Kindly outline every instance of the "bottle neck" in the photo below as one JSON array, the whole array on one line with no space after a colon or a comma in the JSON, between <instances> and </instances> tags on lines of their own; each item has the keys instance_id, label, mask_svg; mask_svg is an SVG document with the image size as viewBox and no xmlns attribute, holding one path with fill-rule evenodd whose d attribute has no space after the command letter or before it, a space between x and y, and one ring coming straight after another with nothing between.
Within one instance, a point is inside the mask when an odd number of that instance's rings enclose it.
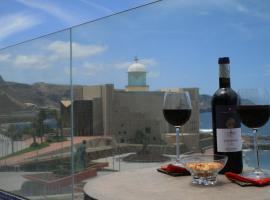
<instances>
[{"instance_id":1,"label":"bottle neck","mask_svg":"<svg viewBox=\"0 0 270 200\"><path fill-rule=\"evenodd\" d=\"M230 82L230 78L221 78L220 76L219 81L219 88L230 88L231 86Z\"/></svg>"},{"instance_id":2,"label":"bottle neck","mask_svg":"<svg viewBox=\"0 0 270 200\"><path fill-rule=\"evenodd\" d=\"M231 87L230 80L230 65L228 64L220 64L219 67L219 87L222 88L229 88Z\"/></svg>"}]
</instances>

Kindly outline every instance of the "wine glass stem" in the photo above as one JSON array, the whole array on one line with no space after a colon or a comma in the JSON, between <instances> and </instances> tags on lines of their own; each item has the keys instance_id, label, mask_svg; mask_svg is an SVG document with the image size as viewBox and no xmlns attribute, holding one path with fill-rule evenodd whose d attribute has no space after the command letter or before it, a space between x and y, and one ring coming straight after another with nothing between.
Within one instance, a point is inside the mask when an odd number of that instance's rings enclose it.
<instances>
[{"instance_id":1,"label":"wine glass stem","mask_svg":"<svg viewBox=\"0 0 270 200\"><path fill-rule=\"evenodd\" d=\"M180 127L178 126L174 128L176 128L176 161L179 162L180 160L180 143L179 145L180 141L179 143L180 133Z\"/></svg>"},{"instance_id":2,"label":"wine glass stem","mask_svg":"<svg viewBox=\"0 0 270 200\"><path fill-rule=\"evenodd\" d=\"M259 155L258 149L257 136L257 129L253 129L254 141L254 150L257 163L257 165L256 169L260 169L260 166L259 168L260 164Z\"/></svg>"}]
</instances>

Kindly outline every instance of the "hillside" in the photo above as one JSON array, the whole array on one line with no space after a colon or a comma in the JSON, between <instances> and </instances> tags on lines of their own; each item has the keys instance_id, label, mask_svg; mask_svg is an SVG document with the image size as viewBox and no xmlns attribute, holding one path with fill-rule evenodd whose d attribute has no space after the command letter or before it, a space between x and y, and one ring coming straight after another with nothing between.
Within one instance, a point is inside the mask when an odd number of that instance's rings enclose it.
<instances>
[{"instance_id":1,"label":"hillside","mask_svg":"<svg viewBox=\"0 0 270 200\"><path fill-rule=\"evenodd\" d=\"M20 111L24 111L28 109L26 105L27 103L36 105L38 107L52 107L59 108L59 101L63 98L67 98L69 95L69 86L65 85L60 85L41 83L36 83L32 85L12 82L6 82L0 75L0 104L1 102L0 110L0 114L6 114L11 112Z\"/></svg>"},{"instance_id":2,"label":"hillside","mask_svg":"<svg viewBox=\"0 0 270 200\"><path fill-rule=\"evenodd\" d=\"M0 100L1 104L0 109L0 113L7 113L21 111L25 109L25 105L21 103L3 91L0 91Z\"/></svg>"},{"instance_id":3,"label":"hillside","mask_svg":"<svg viewBox=\"0 0 270 200\"><path fill-rule=\"evenodd\" d=\"M200 111L203 112L210 112L211 110L211 100L212 96L203 94L199 96L201 97L200 98L199 102L200 106Z\"/></svg>"},{"instance_id":4,"label":"hillside","mask_svg":"<svg viewBox=\"0 0 270 200\"><path fill-rule=\"evenodd\" d=\"M0 75L0 114L7 114L11 112L20 111L26 111L29 109L26 105L27 103L36 105L38 107L52 107L59 108L59 101L64 98L68 98L70 95L69 93L70 89L68 85L62 85L42 83L28 84L4 81L4 80ZM201 112L210 111L211 109L211 96L207 95L200 95L200 106Z\"/></svg>"}]
</instances>

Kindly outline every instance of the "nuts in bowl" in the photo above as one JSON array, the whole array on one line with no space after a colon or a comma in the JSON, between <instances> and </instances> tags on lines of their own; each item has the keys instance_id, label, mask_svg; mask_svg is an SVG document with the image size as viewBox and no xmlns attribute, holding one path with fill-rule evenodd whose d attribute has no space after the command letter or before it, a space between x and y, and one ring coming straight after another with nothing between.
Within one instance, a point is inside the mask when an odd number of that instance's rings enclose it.
<instances>
[{"instance_id":1,"label":"nuts in bowl","mask_svg":"<svg viewBox=\"0 0 270 200\"><path fill-rule=\"evenodd\" d=\"M193 180L192 178L192 183L196 184L205 185L212 185L216 184L217 180L217 175L220 170L224 167L227 161L227 156L225 155L217 155L211 154L213 155L192 155L186 156L181 159L181 162L185 167L191 173Z\"/></svg>"}]
</instances>

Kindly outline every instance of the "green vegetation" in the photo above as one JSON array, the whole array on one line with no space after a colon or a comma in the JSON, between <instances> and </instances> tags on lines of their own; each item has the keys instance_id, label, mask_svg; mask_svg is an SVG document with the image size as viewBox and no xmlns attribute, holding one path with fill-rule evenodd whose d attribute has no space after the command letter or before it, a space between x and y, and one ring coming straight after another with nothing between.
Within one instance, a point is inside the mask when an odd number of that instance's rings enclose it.
<instances>
[{"instance_id":1,"label":"green vegetation","mask_svg":"<svg viewBox=\"0 0 270 200\"><path fill-rule=\"evenodd\" d=\"M148 146L150 142L150 138L148 134L147 134L141 130L137 130L135 136L135 142L139 144L142 144L142 149L137 153L140 154L147 154L150 152L147 149Z\"/></svg>"},{"instance_id":2,"label":"green vegetation","mask_svg":"<svg viewBox=\"0 0 270 200\"><path fill-rule=\"evenodd\" d=\"M21 137L21 136L17 130L15 125L10 125L8 129L8 136L10 137L11 141L12 149L12 153L14 153L14 141L22 138Z\"/></svg>"},{"instance_id":3,"label":"green vegetation","mask_svg":"<svg viewBox=\"0 0 270 200\"><path fill-rule=\"evenodd\" d=\"M26 153L42 149L49 146L49 143L45 142L44 142L40 144L36 143L32 143L31 146L20 151L18 151L16 152L1 158L0 159L1 160L11 157L20 155Z\"/></svg>"},{"instance_id":4,"label":"green vegetation","mask_svg":"<svg viewBox=\"0 0 270 200\"><path fill-rule=\"evenodd\" d=\"M53 136L49 138L47 142L59 142L64 141L64 138L62 134L61 121L60 113L55 109L41 109L38 114L36 118L34 119L32 123L33 125L32 132L30 129L30 135L32 135L34 143L38 143L36 141L36 137L39 137L41 141L42 144L44 135L49 133L53 133L57 136ZM50 128L45 125L44 124L44 120L49 119L47 118L52 118L56 120L57 124L57 128L55 129Z\"/></svg>"},{"instance_id":5,"label":"green vegetation","mask_svg":"<svg viewBox=\"0 0 270 200\"><path fill-rule=\"evenodd\" d=\"M60 142L67 141L66 137L62 136L52 136L48 137L49 138L45 141L48 143L55 143Z\"/></svg>"},{"instance_id":6,"label":"green vegetation","mask_svg":"<svg viewBox=\"0 0 270 200\"><path fill-rule=\"evenodd\" d=\"M0 96L6 95L6 92L2 90L0 90Z\"/></svg>"},{"instance_id":7,"label":"green vegetation","mask_svg":"<svg viewBox=\"0 0 270 200\"><path fill-rule=\"evenodd\" d=\"M63 136L51 136L45 141L47 142L40 143L40 144L36 142L33 142L30 146L30 147L24 149L11 154L1 158L0 159L1 160L14 156L20 155L26 153L33 151L36 151L44 148L50 146L50 144L60 142L67 141L67 138Z\"/></svg>"}]
</instances>

